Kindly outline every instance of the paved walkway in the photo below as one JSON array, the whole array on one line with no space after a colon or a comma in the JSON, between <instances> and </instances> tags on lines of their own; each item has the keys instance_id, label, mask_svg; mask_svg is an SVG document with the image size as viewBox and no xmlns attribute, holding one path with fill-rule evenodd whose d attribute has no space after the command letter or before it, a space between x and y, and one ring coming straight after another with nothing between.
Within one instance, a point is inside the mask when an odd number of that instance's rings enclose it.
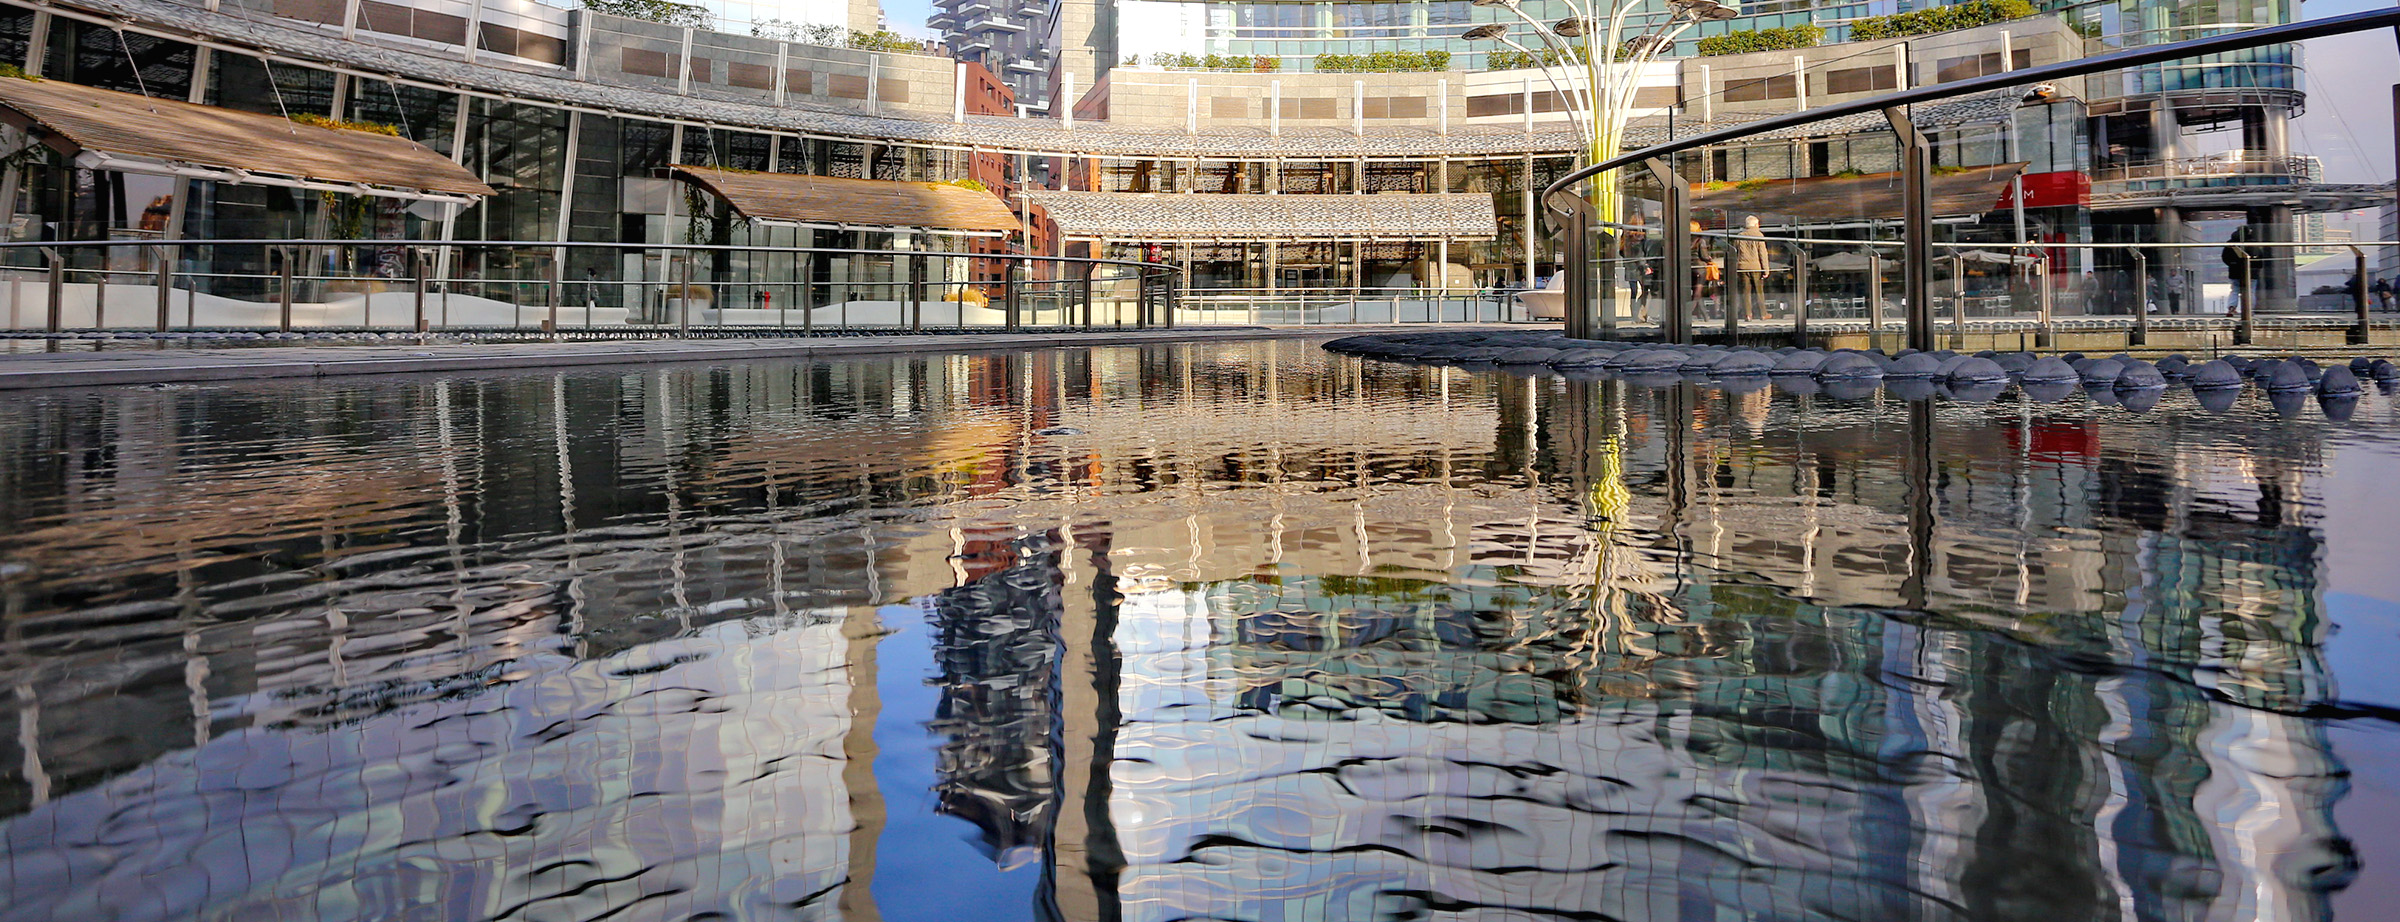
<instances>
[{"instance_id":1,"label":"paved walkway","mask_svg":"<svg viewBox=\"0 0 2400 922\"><path fill-rule=\"evenodd\" d=\"M1289 327L1217 327L1135 331L1058 332L688 340L666 339L552 343L318 346L150 349L127 343L99 352L0 354L0 390L57 387L565 367L684 362L712 362L903 353L1045 349L1053 347L1215 342L1346 335L1395 329L1387 324ZM1409 331L1444 329L1531 329L1497 324L1407 325Z\"/></svg>"}]
</instances>

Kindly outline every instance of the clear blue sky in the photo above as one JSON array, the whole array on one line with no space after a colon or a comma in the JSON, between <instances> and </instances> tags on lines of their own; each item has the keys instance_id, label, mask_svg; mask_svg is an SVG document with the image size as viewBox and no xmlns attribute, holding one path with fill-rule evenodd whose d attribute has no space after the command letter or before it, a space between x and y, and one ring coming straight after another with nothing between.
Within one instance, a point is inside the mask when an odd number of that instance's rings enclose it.
<instances>
[{"instance_id":1,"label":"clear blue sky","mask_svg":"<svg viewBox=\"0 0 2400 922\"><path fill-rule=\"evenodd\" d=\"M928 0L884 0L883 7L890 28L894 31L917 37L932 37L931 31L925 25L930 16L931 4Z\"/></svg>"},{"instance_id":2,"label":"clear blue sky","mask_svg":"<svg viewBox=\"0 0 2400 922\"><path fill-rule=\"evenodd\" d=\"M2307 113L2293 123L2291 138L2295 151L2322 157L2329 182L2378 182L2393 179L2395 166L2392 118L2392 86L2400 81L2400 45L2388 29L2307 42L2303 59L2308 75ZM2314 0L2303 5L2302 14L2308 18L2319 18L2389 6L2376 0Z\"/></svg>"}]
</instances>

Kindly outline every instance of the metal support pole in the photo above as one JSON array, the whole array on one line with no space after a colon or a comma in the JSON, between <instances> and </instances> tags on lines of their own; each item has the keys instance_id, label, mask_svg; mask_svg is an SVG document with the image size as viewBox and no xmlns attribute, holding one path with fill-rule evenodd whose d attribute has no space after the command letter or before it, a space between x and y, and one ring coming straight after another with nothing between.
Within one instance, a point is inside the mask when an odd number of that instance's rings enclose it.
<instances>
[{"instance_id":1,"label":"metal support pole","mask_svg":"<svg viewBox=\"0 0 2400 922\"><path fill-rule=\"evenodd\" d=\"M157 291L155 332L167 332L171 324L170 314L173 273L173 253L175 248L162 246L153 248L157 264Z\"/></svg>"},{"instance_id":2,"label":"metal support pole","mask_svg":"<svg viewBox=\"0 0 2400 922\"><path fill-rule=\"evenodd\" d=\"M279 314L279 330L289 332L292 328L294 295L293 286L294 273L293 264L293 254L289 248L277 248L273 251L281 258L278 270L279 290L278 298Z\"/></svg>"},{"instance_id":3,"label":"metal support pole","mask_svg":"<svg viewBox=\"0 0 2400 922\"><path fill-rule=\"evenodd\" d=\"M548 316L545 322L545 332L551 342L560 342L560 330L559 313L563 296L563 261L554 257L547 286Z\"/></svg>"},{"instance_id":4,"label":"metal support pole","mask_svg":"<svg viewBox=\"0 0 2400 922\"><path fill-rule=\"evenodd\" d=\"M2237 280L2236 289L2239 314L2234 339L2235 345L2251 345L2254 337L2254 286L2257 281L2255 269L2246 252L2236 252L2241 260L2242 278Z\"/></svg>"},{"instance_id":5,"label":"metal support pole","mask_svg":"<svg viewBox=\"0 0 2400 922\"><path fill-rule=\"evenodd\" d=\"M2132 254L2135 261L2137 280L2134 310L2135 321L2128 345L2138 346L2147 344L2150 295L2150 283L2147 254L2137 248Z\"/></svg>"},{"instance_id":6,"label":"metal support pole","mask_svg":"<svg viewBox=\"0 0 2400 922\"><path fill-rule=\"evenodd\" d=\"M1808 344L1808 326L1810 310L1808 302L1809 259L1808 250L1800 243L1787 244L1793 254L1794 292L1793 321L1794 325L1793 342L1795 346L1806 348Z\"/></svg>"},{"instance_id":7,"label":"metal support pole","mask_svg":"<svg viewBox=\"0 0 2400 922\"><path fill-rule=\"evenodd\" d=\"M426 313L426 300L428 285L426 254L421 250L409 247L407 253L411 268L413 286L414 316L413 328L421 344L428 329Z\"/></svg>"},{"instance_id":8,"label":"metal support pole","mask_svg":"<svg viewBox=\"0 0 2400 922\"><path fill-rule=\"evenodd\" d=\"M1021 327L1020 276L1022 268L1021 262L1011 259L1004 267L1003 285L1004 289L1004 328L1010 332L1018 331Z\"/></svg>"},{"instance_id":9,"label":"metal support pole","mask_svg":"<svg viewBox=\"0 0 2400 922\"><path fill-rule=\"evenodd\" d=\"M910 328L912 332L920 332L922 328L922 316L927 294L926 287L927 269L925 256L921 254L911 255L909 264L911 301Z\"/></svg>"},{"instance_id":10,"label":"metal support pole","mask_svg":"<svg viewBox=\"0 0 2400 922\"><path fill-rule=\"evenodd\" d=\"M1741 322L1745 313L1754 309L1764 314L1764 269L1755 270L1760 284L1757 290L1758 304L1752 305L1749 293L1742 277L1748 273L1735 269L1737 244L1735 238L1726 237L1721 244L1723 270L1720 302L1723 310L1723 329L1727 347L1738 346ZM1734 294L1742 292L1742 303L1737 307ZM1728 224L1732 217L1728 213Z\"/></svg>"},{"instance_id":11,"label":"metal support pole","mask_svg":"<svg viewBox=\"0 0 2400 922\"><path fill-rule=\"evenodd\" d=\"M816 263L817 253L805 253L801 255L800 276L795 299L803 312L803 334L813 334L814 296L813 274Z\"/></svg>"},{"instance_id":12,"label":"metal support pole","mask_svg":"<svg viewBox=\"0 0 2400 922\"><path fill-rule=\"evenodd\" d=\"M1562 258L1565 262L1563 327L1565 336L1578 339L1590 338L1589 300L1594 286L1592 282L1593 256L1588 247L1590 235L1590 217L1582 202L1577 199L1569 217L1563 223L1564 236Z\"/></svg>"},{"instance_id":13,"label":"metal support pole","mask_svg":"<svg viewBox=\"0 0 2400 922\"><path fill-rule=\"evenodd\" d=\"M2054 347L2055 342L2053 321L2054 313L2052 264L2046 255L2040 264L2041 276L2038 297L2039 312L2035 343L2037 348L2046 349ZM2137 327L2137 335L2146 337L2146 321Z\"/></svg>"},{"instance_id":14,"label":"metal support pole","mask_svg":"<svg viewBox=\"0 0 2400 922\"><path fill-rule=\"evenodd\" d=\"M63 325L63 291L64 277L63 256L56 248L42 247L41 252L49 262L47 281L47 331L53 333L61 332Z\"/></svg>"},{"instance_id":15,"label":"metal support pole","mask_svg":"<svg viewBox=\"0 0 2400 922\"><path fill-rule=\"evenodd\" d=\"M1670 343L1689 343L1691 339L1691 309L1693 290L1692 241L1689 233L1690 213L1689 189L1668 159L1654 158L1644 163L1661 187L1663 212L1661 232L1664 263L1661 289L1665 296L1661 321L1661 338Z\"/></svg>"},{"instance_id":16,"label":"metal support pole","mask_svg":"<svg viewBox=\"0 0 2400 922\"><path fill-rule=\"evenodd\" d=\"M2350 294L2350 299L2359 313L2359 322L2350 331L2350 346L2366 346L2366 250L2362 247L2350 247L2350 257L2358 261L2353 263L2359 277L2359 291Z\"/></svg>"},{"instance_id":17,"label":"metal support pole","mask_svg":"<svg viewBox=\"0 0 2400 922\"><path fill-rule=\"evenodd\" d=\"M1963 346L1965 342L1965 320L1968 297L1963 257L1954 253L1951 258L1951 268L1954 293L1953 302L1953 346Z\"/></svg>"},{"instance_id":18,"label":"metal support pole","mask_svg":"<svg viewBox=\"0 0 2400 922\"><path fill-rule=\"evenodd\" d=\"M1882 317L1881 306L1883 298L1883 280L1880 255L1870 247L1867 254L1868 266L1868 280L1866 317L1870 333L1870 347L1880 350L1883 345Z\"/></svg>"},{"instance_id":19,"label":"metal support pole","mask_svg":"<svg viewBox=\"0 0 2400 922\"><path fill-rule=\"evenodd\" d=\"M1161 275L1161 304L1163 311L1163 328L1171 330L1175 328L1175 314L1177 303L1178 278L1183 277L1170 273ZM1352 317L1356 316L1354 307Z\"/></svg>"},{"instance_id":20,"label":"metal support pole","mask_svg":"<svg viewBox=\"0 0 2400 922\"><path fill-rule=\"evenodd\" d=\"M1930 178L1932 171L1931 146L1907 114L1905 107L1893 107L1882 110L1899 140L1903 176L1904 258L1904 281L1906 348L1934 352L1935 344L1931 298L1931 203Z\"/></svg>"},{"instance_id":21,"label":"metal support pole","mask_svg":"<svg viewBox=\"0 0 2400 922\"><path fill-rule=\"evenodd\" d=\"M691 288L691 270L689 254L685 254L685 258L680 261L680 283L674 290L676 295L678 334L678 338L688 338L688 328ZM671 261L675 260L675 251L670 249L668 257Z\"/></svg>"},{"instance_id":22,"label":"metal support pole","mask_svg":"<svg viewBox=\"0 0 2400 922\"><path fill-rule=\"evenodd\" d=\"M1093 267L1090 263L1084 263L1080 267L1077 290L1077 295L1081 309L1081 326L1088 329L1093 326L1092 284L1091 279Z\"/></svg>"}]
</instances>

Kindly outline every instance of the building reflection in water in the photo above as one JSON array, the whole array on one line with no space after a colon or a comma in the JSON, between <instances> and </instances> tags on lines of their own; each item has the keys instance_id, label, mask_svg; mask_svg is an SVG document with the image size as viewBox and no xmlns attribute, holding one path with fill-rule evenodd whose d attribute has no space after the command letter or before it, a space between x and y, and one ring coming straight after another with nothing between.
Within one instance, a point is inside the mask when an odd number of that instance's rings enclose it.
<instances>
[{"instance_id":1,"label":"building reflection in water","mask_svg":"<svg viewBox=\"0 0 2400 922\"><path fill-rule=\"evenodd\" d=\"M978 861L1038 876L1034 906L989 905L990 918L2319 919L2358 865L2331 819L2347 773L2328 746L2318 494L2328 440L2364 437L2254 409L2166 421L2074 404L1911 402L1467 373L1329 358L1300 343L337 385L53 394L0 407L0 508L27 527L1 540L0 712L0 919L390 918L427 907L443 918L907 917L868 893L888 803L927 803L971 827ZM931 644L931 710L895 711L876 692L880 644ZM922 731L929 772L877 765L880 746ZM922 624L888 621L892 602L914 602Z\"/></svg>"}]
</instances>

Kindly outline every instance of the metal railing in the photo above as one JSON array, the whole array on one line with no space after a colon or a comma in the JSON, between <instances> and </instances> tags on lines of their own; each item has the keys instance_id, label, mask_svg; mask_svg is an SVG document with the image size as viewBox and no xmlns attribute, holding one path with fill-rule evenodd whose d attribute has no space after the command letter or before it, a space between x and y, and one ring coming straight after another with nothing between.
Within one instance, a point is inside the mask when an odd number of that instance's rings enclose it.
<instances>
[{"instance_id":1,"label":"metal railing","mask_svg":"<svg viewBox=\"0 0 2400 922\"><path fill-rule=\"evenodd\" d=\"M59 333L75 330L199 331L462 331L641 336L961 329L999 330L1174 326L1177 267L1162 263L1013 254L728 245L340 240L204 239L0 243L0 331Z\"/></svg>"},{"instance_id":2,"label":"metal railing","mask_svg":"<svg viewBox=\"0 0 2400 922\"><path fill-rule=\"evenodd\" d=\"M1311 325L1316 324L1511 322L1558 318L1533 316L1511 288L1441 289L1422 287L1283 287L1279 288L1188 288L1178 293L1177 322L1185 324Z\"/></svg>"},{"instance_id":3,"label":"metal railing","mask_svg":"<svg viewBox=\"0 0 2400 922\"><path fill-rule=\"evenodd\" d=\"M2269 156L2259 152L2243 151L2231 154L2134 163L2100 168L2092 172L2091 179L2094 184L2197 179L2208 180L2238 177L2266 177L2288 182L2308 179L2310 158L2295 156Z\"/></svg>"},{"instance_id":4,"label":"metal railing","mask_svg":"<svg viewBox=\"0 0 2400 922\"><path fill-rule=\"evenodd\" d=\"M2352 331L2400 326L2400 277L2385 276L2388 293L2378 295L2366 251L2400 241L2318 242L2063 243L1934 242L1930 290L1935 342L1964 347L1970 336L2021 335L2030 345L2047 346L2061 330L2105 328L2124 332L2130 345L2146 344L2154 325L2224 333L2234 345L2253 342L2263 314L2322 323L2343 317ZM1728 268L1722 258L1695 261L1684 295L1693 320L1719 329L1729 338L1790 335L1804 345L1812 331L1865 332L1876 338L1903 332L1905 305L1898 297L1902 245L1897 241L1710 233L1705 238L1765 242L1770 260L1763 269ZM1598 327L1612 331L1668 327L1663 256L1619 256L1599 260ZM2293 254L2331 247L2347 252L2342 281L2327 292L2284 299L2268 297L2264 280L2292 272Z\"/></svg>"},{"instance_id":5,"label":"metal railing","mask_svg":"<svg viewBox=\"0 0 2400 922\"><path fill-rule=\"evenodd\" d=\"M1615 284L1605 277L1607 263L1597 257L1594 232L1615 216L1598 216L1577 188L1599 176L1614 181L1613 170L1644 164L1659 181L1665 215L1661 226L1682 228L1690 213L1689 190L1670 159L1678 154L1849 115L1879 113L1888 120L1899 139L1902 180L1902 326L1908 347L1931 350L1935 339L1935 276L1940 255L1932 238L1931 142L1910 120L1909 105L2281 43L2400 26L2400 10L2387 8L2125 50L2076 60L1960 80L1804 110L1701 133L1601 160L1570 172L1545 188L1540 198L1565 237L1569 335L1598 336L1609 324L1598 306L1600 288ZM1663 286L1663 334L1674 342L1690 342L1694 312L1692 293L1680 284ZM1681 233L1664 234L1662 263L1671 279L1693 267L1690 239ZM2355 336L2364 337L2367 325L2362 315Z\"/></svg>"}]
</instances>

